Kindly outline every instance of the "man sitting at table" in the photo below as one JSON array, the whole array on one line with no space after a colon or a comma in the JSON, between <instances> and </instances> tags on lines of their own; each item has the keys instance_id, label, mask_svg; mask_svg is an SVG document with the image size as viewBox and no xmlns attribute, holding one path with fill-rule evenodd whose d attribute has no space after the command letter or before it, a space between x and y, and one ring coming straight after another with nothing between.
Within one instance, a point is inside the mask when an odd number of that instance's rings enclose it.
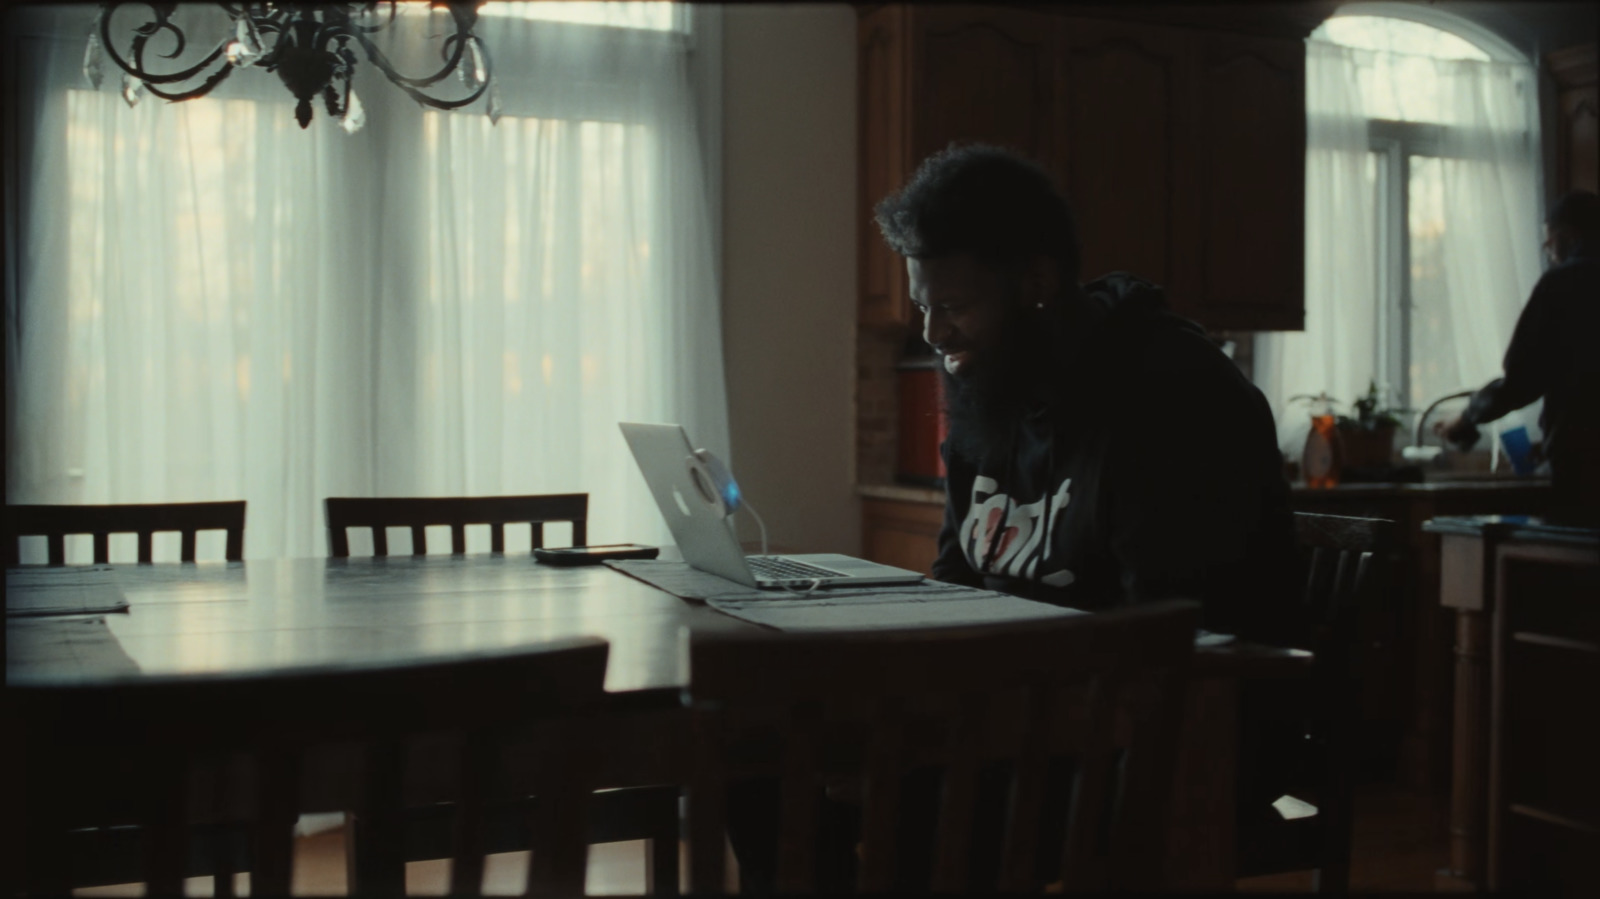
<instances>
[{"instance_id":1,"label":"man sitting at table","mask_svg":"<svg viewBox=\"0 0 1600 899\"><path fill-rule=\"evenodd\" d=\"M1269 642L1287 636L1293 600L1293 534L1273 417L1263 396L1195 324L1168 312L1161 288L1121 272L1079 285L1079 246L1069 205L1039 166L998 148L966 145L930 156L903 190L877 205L877 222L891 248L906 258L912 301L924 316L923 337L943 358L950 436L942 450L948 474L945 517L934 577L1091 611L1177 596L1201 601L1205 628ZM1246 691L1240 749L1242 815L1270 814L1300 742L1290 697ZM770 889L774 866L776 784L753 784L730 792L729 833L748 887ZM822 865L828 884L848 884L852 868L852 814L839 803L826 803ZM937 809L936 789L926 783L903 794L931 822ZM989 790L993 823L998 829L1004 794ZM931 861L902 857L902 871L928 871ZM999 863L974 859L974 870ZM928 834L906 844L926 846Z\"/></svg>"},{"instance_id":2,"label":"man sitting at table","mask_svg":"<svg viewBox=\"0 0 1600 899\"><path fill-rule=\"evenodd\" d=\"M1079 285L1079 245L1068 203L1038 166L995 147L956 147L929 158L903 190L879 203L876 220L890 246L906 258L912 302L923 315L923 336L943 358L950 436L943 450L948 475L945 518L934 577L1086 610L1179 596L1201 601L1206 629L1268 639L1279 636L1294 537L1272 414L1263 396L1195 324L1168 311L1162 289L1121 271Z\"/></svg>"}]
</instances>

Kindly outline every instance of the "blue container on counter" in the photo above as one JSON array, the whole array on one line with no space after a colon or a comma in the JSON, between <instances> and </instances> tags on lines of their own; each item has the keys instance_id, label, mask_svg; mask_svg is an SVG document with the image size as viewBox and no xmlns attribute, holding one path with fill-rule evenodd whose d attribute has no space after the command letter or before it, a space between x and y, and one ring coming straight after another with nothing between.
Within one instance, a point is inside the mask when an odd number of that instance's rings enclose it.
<instances>
[{"instance_id":1,"label":"blue container on counter","mask_svg":"<svg viewBox=\"0 0 1600 899\"><path fill-rule=\"evenodd\" d=\"M1518 475L1532 475L1537 467L1533 457L1533 445L1526 426L1518 426L1500 433L1501 445L1511 463L1514 473Z\"/></svg>"}]
</instances>

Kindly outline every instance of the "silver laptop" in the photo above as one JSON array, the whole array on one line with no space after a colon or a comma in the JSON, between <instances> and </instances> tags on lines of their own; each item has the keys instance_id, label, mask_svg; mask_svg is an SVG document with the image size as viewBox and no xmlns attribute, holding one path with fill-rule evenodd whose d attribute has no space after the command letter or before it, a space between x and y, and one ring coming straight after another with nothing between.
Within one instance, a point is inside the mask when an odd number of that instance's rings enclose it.
<instances>
[{"instance_id":1,"label":"silver laptop","mask_svg":"<svg viewBox=\"0 0 1600 899\"><path fill-rule=\"evenodd\" d=\"M619 426L686 562L692 567L750 587L765 588L796 588L912 584L921 582L922 574L838 554L798 554L775 556L745 556L716 497L704 492L694 477L691 463L695 450L682 426L672 424L623 423Z\"/></svg>"}]
</instances>

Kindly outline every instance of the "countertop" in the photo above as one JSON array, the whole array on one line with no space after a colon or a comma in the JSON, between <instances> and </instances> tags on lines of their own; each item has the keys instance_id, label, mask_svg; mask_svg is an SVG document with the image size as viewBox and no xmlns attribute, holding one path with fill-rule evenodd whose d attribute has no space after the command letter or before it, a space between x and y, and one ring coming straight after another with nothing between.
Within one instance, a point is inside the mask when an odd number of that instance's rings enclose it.
<instances>
[{"instance_id":1,"label":"countertop","mask_svg":"<svg viewBox=\"0 0 1600 899\"><path fill-rule=\"evenodd\" d=\"M1446 535L1491 538L1499 542L1514 541L1590 545L1600 544L1600 527L1587 527L1553 523L1540 517L1511 515L1482 515L1478 516L1443 516L1423 522L1422 531Z\"/></svg>"}]
</instances>

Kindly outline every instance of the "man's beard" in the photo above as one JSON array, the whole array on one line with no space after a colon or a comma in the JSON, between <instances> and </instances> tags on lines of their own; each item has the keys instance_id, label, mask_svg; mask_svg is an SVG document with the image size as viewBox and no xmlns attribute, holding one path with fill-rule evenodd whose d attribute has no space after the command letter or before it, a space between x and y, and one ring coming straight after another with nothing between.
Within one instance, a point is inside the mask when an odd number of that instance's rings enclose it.
<instances>
[{"instance_id":1,"label":"man's beard","mask_svg":"<svg viewBox=\"0 0 1600 899\"><path fill-rule=\"evenodd\" d=\"M1040 397L1040 378L1045 361L1052 352L1051 339L1054 329L1047 326L1047 317L1030 315L1015 311L1003 327L1001 339L975 356L968 372L958 377L941 368L945 396L944 407L949 423L948 445L954 453L975 464L989 454L1007 450L1016 426Z\"/></svg>"}]
</instances>

